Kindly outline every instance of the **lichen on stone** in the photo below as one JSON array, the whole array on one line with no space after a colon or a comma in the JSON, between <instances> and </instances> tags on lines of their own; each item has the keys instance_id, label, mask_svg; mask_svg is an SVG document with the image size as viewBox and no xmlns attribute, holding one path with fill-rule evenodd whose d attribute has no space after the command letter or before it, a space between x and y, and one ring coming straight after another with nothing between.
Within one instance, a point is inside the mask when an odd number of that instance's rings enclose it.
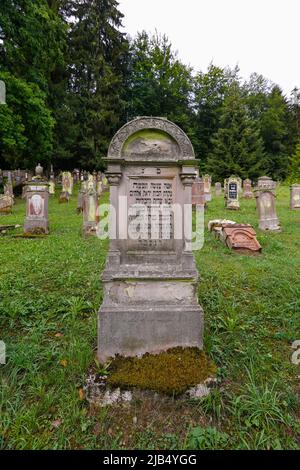
<instances>
[{"instance_id":1,"label":"lichen on stone","mask_svg":"<svg viewBox=\"0 0 300 470\"><path fill-rule=\"evenodd\" d=\"M146 354L141 357L122 357L118 356L112 361L107 383L111 386L117 386L123 388L135 387L144 390L151 390L176 396L183 393L190 388L202 383L207 379L216 375L216 365L208 358L204 352L195 347L191 348L184 348L178 347L159 354Z\"/></svg>"}]
</instances>

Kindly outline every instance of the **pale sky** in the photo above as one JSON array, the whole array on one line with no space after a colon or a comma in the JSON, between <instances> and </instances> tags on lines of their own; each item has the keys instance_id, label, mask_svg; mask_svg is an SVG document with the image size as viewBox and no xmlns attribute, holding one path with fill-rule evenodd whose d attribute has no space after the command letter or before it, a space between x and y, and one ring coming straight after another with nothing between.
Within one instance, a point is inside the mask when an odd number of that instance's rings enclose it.
<instances>
[{"instance_id":1,"label":"pale sky","mask_svg":"<svg viewBox=\"0 0 300 470\"><path fill-rule=\"evenodd\" d=\"M133 36L139 31L155 32L155 29L167 35L183 63L191 65L195 70L206 71L210 62L222 67L239 65L241 77L247 79L252 72L257 72L281 86L287 95L296 86L300 87L300 0L119 0L119 8L124 15L123 23L126 32Z\"/></svg>"}]
</instances>

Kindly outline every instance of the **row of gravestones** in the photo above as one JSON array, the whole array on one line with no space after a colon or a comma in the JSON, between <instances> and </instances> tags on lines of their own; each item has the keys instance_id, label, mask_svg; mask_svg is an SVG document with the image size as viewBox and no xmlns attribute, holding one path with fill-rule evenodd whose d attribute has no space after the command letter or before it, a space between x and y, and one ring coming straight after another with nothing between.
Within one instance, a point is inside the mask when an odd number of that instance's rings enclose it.
<instances>
[{"instance_id":1,"label":"row of gravestones","mask_svg":"<svg viewBox=\"0 0 300 470\"><path fill-rule=\"evenodd\" d=\"M52 168L49 182L43 175L43 169L40 164L36 167L35 176L30 178L24 186L24 195L26 198L26 214L24 226L24 234L48 234L49 230L48 207L49 195L55 195L55 178ZM93 172L92 175L85 171L76 181L81 181L81 190L79 191L78 212L83 212L83 230L84 234L88 234L95 233L97 221L98 199L104 191L108 189L107 179L104 174ZM63 172L59 178L62 188L59 199L59 203L68 202L73 191L74 176L69 172ZM0 213L6 214L11 212L14 198L12 184L5 188L5 194L0 197Z\"/></svg>"},{"instance_id":2,"label":"row of gravestones","mask_svg":"<svg viewBox=\"0 0 300 470\"><path fill-rule=\"evenodd\" d=\"M176 347L203 347L203 311L198 302L197 290L198 274L191 245L192 215L192 201L193 183L197 181L196 170L198 166L190 140L178 126L164 118L142 117L125 124L111 140L106 160L108 165L107 176L110 187L110 202L115 218L114 236L110 240L106 265L102 276L104 292L103 302L99 310L98 355L100 362L105 363L108 359L117 355L128 356L140 356L146 353L157 353ZM128 238L128 226L140 215L135 212L137 205L151 211L157 206L177 207L173 217L164 218L163 211L157 216L155 238L144 236L152 232L152 218L148 219L144 228L137 237ZM27 197L27 212L33 195L46 195L41 199L45 202L48 196L48 185L39 181L38 176ZM94 191L91 178L82 188L84 194ZM169 238L164 237L162 228L164 223L169 225ZM260 187L258 191L273 193L273 189ZM84 208L81 194L79 201L79 207ZM207 200L211 191L203 191ZM228 192L233 190L228 180ZM181 224L175 219L179 213Z\"/></svg>"},{"instance_id":3,"label":"row of gravestones","mask_svg":"<svg viewBox=\"0 0 300 470\"><path fill-rule=\"evenodd\" d=\"M252 192L252 183L250 179L242 180L234 175L224 181L224 193L226 209L233 210L240 210L239 195L240 193L244 199L252 199L255 195L257 208L259 219L259 227L263 230L280 230L280 224L276 212L276 196L275 192L277 183L269 177L265 176L258 178L257 185ZM202 177L197 176L192 188L192 204L195 206L204 206L207 202L211 200L211 178L208 174ZM293 184L290 188L290 208L293 210L300 210L300 184ZM215 185L215 194L218 196L222 195L222 185L218 181Z\"/></svg>"}]
</instances>

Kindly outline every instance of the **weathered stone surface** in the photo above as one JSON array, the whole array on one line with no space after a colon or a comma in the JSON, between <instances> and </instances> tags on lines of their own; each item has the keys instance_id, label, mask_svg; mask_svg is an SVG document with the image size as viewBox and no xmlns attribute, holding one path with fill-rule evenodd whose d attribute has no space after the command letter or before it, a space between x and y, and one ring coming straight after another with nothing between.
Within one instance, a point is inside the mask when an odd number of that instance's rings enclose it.
<instances>
[{"instance_id":1,"label":"weathered stone surface","mask_svg":"<svg viewBox=\"0 0 300 470\"><path fill-rule=\"evenodd\" d=\"M247 199L251 199L254 198L254 195L252 191L252 183L250 179L245 179L243 182L243 198Z\"/></svg>"},{"instance_id":2,"label":"weathered stone surface","mask_svg":"<svg viewBox=\"0 0 300 470\"><path fill-rule=\"evenodd\" d=\"M152 210L157 206L166 205L169 209L175 202L183 209L185 204L191 207L192 187L195 177L195 167L196 163L192 145L182 130L168 120L161 118L144 117L136 119L122 127L113 138L109 148L107 160L108 164L107 178L110 185L110 202L116 212L117 223L115 238L110 240L110 246L105 270L103 274L104 292L104 300L99 312L98 356L102 363L115 354L126 356L142 355L147 352L155 353L179 346L194 346L202 348L203 336L203 314L197 298L198 275L189 243L185 238L176 239L174 235L174 220L173 215L166 221L160 212L157 237L148 237L153 227L150 220L141 229L140 235L136 238L127 237L130 225L136 220L133 211L137 204ZM165 237L163 232L168 229L170 237Z\"/></svg>"},{"instance_id":3,"label":"weathered stone surface","mask_svg":"<svg viewBox=\"0 0 300 470\"><path fill-rule=\"evenodd\" d=\"M293 210L300 210L300 184L292 184L290 188L290 208Z\"/></svg>"},{"instance_id":4,"label":"weathered stone surface","mask_svg":"<svg viewBox=\"0 0 300 470\"><path fill-rule=\"evenodd\" d=\"M203 176L202 179L204 186L204 192L205 202L209 202L212 200L211 189L211 176L206 174L206 175Z\"/></svg>"},{"instance_id":5,"label":"weathered stone surface","mask_svg":"<svg viewBox=\"0 0 300 470\"><path fill-rule=\"evenodd\" d=\"M239 183L238 178L234 177L236 176L231 176L227 181L226 179L225 201L226 205L226 209L233 210L238 210L240 209L239 198Z\"/></svg>"},{"instance_id":6,"label":"weathered stone surface","mask_svg":"<svg viewBox=\"0 0 300 470\"><path fill-rule=\"evenodd\" d=\"M229 248L242 254L257 254L261 252L261 246L258 241L256 237L256 233L252 226L245 224L236 224L234 225L230 225L224 226L222 230L223 234L223 238L226 244Z\"/></svg>"},{"instance_id":7,"label":"weathered stone surface","mask_svg":"<svg viewBox=\"0 0 300 470\"><path fill-rule=\"evenodd\" d=\"M5 195L0 195L0 213L3 214L8 214L12 212L13 204L14 203L13 198L12 196L8 194L3 194Z\"/></svg>"},{"instance_id":8,"label":"weathered stone surface","mask_svg":"<svg viewBox=\"0 0 300 470\"><path fill-rule=\"evenodd\" d=\"M72 196L73 188L73 178L71 173L69 172L63 172L62 175L62 193L64 193L68 192L70 196L71 194Z\"/></svg>"},{"instance_id":9,"label":"weathered stone surface","mask_svg":"<svg viewBox=\"0 0 300 470\"><path fill-rule=\"evenodd\" d=\"M42 175L43 169L39 165L36 169L36 175L32 181L26 184L26 216L24 226L24 233L28 234L32 233L33 234L40 233L49 234L48 207L49 187L47 181L44 181Z\"/></svg>"},{"instance_id":10,"label":"weathered stone surface","mask_svg":"<svg viewBox=\"0 0 300 470\"><path fill-rule=\"evenodd\" d=\"M196 177L196 178L192 186L192 205L195 206L199 206L204 207L205 203L204 183L202 178Z\"/></svg>"},{"instance_id":11,"label":"weathered stone surface","mask_svg":"<svg viewBox=\"0 0 300 470\"><path fill-rule=\"evenodd\" d=\"M279 220L276 213L276 196L274 191L275 190L271 189L276 187L276 182L272 181L272 179L268 177L263 177L258 179L258 183L255 189L256 204L259 217L259 229L266 231L280 231L281 229Z\"/></svg>"},{"instance_id":12,"label":"weathered stone surface","mask_svg":"<svg viewBox=\"0 0 300 470\"><path fill-rule=\"evenodd\" d=\"M215 185L215 192L216 196L221 196L222 194L222 184L220 182L216 182Z\"/></svg>"},{"instance_id":13,"label":"weathered stone surface","mask_svg":"<svg viewBox=\"0 0 300 470\"><path fill-rule=\"evenodd\" d=\"M98 199L96 191L93 187L88 187L87 190L82 193L82 199L83 221L83 233L86 235L96 234L96 226L97 224L96 219L96 215L98 204Z\"/></svg>"}]
</instances>

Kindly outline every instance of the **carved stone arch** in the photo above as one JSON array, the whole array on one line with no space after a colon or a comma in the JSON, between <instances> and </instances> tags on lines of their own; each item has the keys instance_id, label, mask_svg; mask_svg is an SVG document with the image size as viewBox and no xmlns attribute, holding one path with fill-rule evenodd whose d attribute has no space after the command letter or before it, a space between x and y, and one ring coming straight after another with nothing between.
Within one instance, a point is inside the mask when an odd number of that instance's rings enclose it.
<instances>
[{"instance_id":1,"label":"carved stone arch","mask_svg":"<svg viewBox=\"0 0 300 470\"><path fill-rule=\"evenodd\" d=\"M122 150L128 138L139 131L148 129L151 130L157 130L162 131L167 134L177 143L179 150L179 158L183 160L194 160L195 158L194 150L191 142L185 133L175 124L165 118L155 117L139 117L129 122L119 129L119 130L114 136L110 144L108 151L108 159L122 159Z\"/></svg>"}]
</instances>

